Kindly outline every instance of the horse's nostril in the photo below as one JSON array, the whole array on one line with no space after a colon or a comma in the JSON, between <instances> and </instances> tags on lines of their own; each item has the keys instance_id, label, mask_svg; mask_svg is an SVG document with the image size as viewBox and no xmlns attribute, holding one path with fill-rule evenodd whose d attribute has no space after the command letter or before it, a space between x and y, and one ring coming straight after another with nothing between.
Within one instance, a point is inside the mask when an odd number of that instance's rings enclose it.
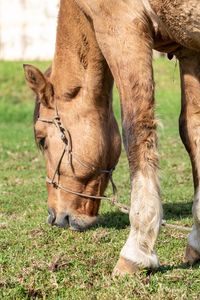
<instances>
[{"instance_id":1,"label":"horse's nostril","mask_svg":"<svg viewBox=\"0 0 200 300\"><path fill-rule=\"evenodd\" d=\"M56 217L56 215L54 209L50 208L48 208L48 213L49 215L47 219L48 224L53 225L55 221Z\"/></svg>"},{"instance_id":2,"label":"horse's nostril","mask_svg":"<svg viewBox=\"0 0 200 300\"><path fill-rule=\"evenodd\" d=\"M65 214L60 214L62 215L58 215L55 220L53 225L60 227L69 227L69 216Z\"/></svg>"}]
</instances>

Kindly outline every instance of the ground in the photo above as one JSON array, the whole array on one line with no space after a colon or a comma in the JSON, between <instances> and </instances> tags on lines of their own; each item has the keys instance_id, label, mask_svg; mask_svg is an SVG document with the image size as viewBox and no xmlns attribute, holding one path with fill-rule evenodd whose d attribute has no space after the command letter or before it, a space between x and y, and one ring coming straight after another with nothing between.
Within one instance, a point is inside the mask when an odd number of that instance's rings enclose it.
<instances>
[{"instance_id":1,"label":"ground","mask_svg":"<svg viewBox=\"0 0 200 300\"><path fill-rule=\"evenodd\" d=\"M84 299L88 300L141 299L199 299L200 287L200 264L190 267L183 263L184 252L188 232L162 227L156 247L162 265L156 273L149 275L145 270L133 277L128 277L117 279L112 279L111 274L119 255L120 250L126 240L129 230L129 223L128 216L121 213L104 200L101 207L101 224L84 233L80 233L48 226L46 222L47 215L44 162L34 143L32 127L32 113L33 107L32 94L25 85L22 67L22 62L0 62L0 189L1 193L0 200L1 211L0 216L0 272L0 299ZM163 58L155 61L156 103L156 113L161 125L159 131L160 173L164 211L166 222L186 226L192 226L191 210L193 189L190 162L178 134L178 117L180 109L180 96L178 66L174 60L170 62ZM114 176L119 191L120 201L128 204L130 197L129 175L125 154L123 153ZM117 118L120 119L118 94L115 90L114 105ZM45 70L49 63L37 62L35 64Z\"/></svg>"}]
</instances>

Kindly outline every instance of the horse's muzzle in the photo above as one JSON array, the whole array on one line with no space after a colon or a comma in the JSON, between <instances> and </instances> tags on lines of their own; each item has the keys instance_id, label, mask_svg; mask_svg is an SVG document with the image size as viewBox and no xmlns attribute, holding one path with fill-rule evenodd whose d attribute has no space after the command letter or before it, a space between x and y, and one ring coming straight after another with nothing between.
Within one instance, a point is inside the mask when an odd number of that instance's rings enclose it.
<instances>
[{"instance_id":1,"label":"horse's muzzle","mask_svg":"<svg viewBox=\"0 0 200 300\"><path fill-rule=\"evenodd\" d=\"M52 225L53 226L57 226L63 228L70 228L71 230L78 231L84 231L97 223L97 217L93 217L78 215L74 216L63 213L56 215L54 209L50 208L48 210L48 215L49 213L47 220L48 224Z\"/></svg>"}]
</instances>

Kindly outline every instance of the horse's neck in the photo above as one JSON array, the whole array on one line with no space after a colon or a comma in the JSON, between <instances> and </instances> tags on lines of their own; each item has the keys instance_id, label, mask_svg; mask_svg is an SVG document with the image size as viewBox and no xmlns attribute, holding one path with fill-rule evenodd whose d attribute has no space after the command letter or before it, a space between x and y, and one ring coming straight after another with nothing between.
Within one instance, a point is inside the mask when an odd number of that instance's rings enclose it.
<instances>
[{"instance_id":1,"label":"horse's neck","mask_svg":"<svg viewBox=\"0 0 200 300\"><path fill-rule=\"evenodd\" d=\"M63 1L61 0L61 2L58 20L56 46L55 54L52 69L52 74L51 79L59 94L63 95L67 90L71 90L79 87L83 88L87 86L87 90L90 94L89 97L96 97L94 98L102 97L102 92L107 95L112 88L112 77L96 41L92 27L89 21L73 0Z\"/></svg>"}]
</instances>

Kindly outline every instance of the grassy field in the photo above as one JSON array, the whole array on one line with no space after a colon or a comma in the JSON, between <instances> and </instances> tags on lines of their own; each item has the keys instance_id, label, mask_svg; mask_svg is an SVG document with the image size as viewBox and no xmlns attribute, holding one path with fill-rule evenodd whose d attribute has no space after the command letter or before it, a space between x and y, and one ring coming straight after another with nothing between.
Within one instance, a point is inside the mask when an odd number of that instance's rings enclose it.
<instances>
[{"instance_id":1,"label":"grassy field","mask_svg":"<svg viewBox=\"0 0 200 300\"><path fill-rule=\"evenodd\" d=\"M118 258L119 252L127 237L129 230L128 216L121 213L104 201L101 207L102 223L84 233L80 233L48 226L46 222L47 213L44 162L34 143L32 125L32 113L33 107L32 94L25 85L21 62L0 62L0 204L1 210L0 219L0 299L84 299L88 300L141 299L200 299L200 265L189 267L183 263L184 250L186 245L187 232L162 227L156 248L160 258L161 266L155 274L149 276L145 270L133 277L128 277L112 280L111 273ZM157 116L163 125L159 129L160 172L164 212L164 216L168 223L191 226L192 222L191 213L193 189L190 162L178 134L178 117L180 109L180 98L178 68L174 62L170 62L165 59L160 59L155 62L155 69ZM117 184L121 202L130 203L129 176L126 158L123 152L114 177ZM120 118L118 97L116 91L114 104L117 117ZM49 64L36 62L36 65L44 70Z\"/></svg>"}]
</instances>

